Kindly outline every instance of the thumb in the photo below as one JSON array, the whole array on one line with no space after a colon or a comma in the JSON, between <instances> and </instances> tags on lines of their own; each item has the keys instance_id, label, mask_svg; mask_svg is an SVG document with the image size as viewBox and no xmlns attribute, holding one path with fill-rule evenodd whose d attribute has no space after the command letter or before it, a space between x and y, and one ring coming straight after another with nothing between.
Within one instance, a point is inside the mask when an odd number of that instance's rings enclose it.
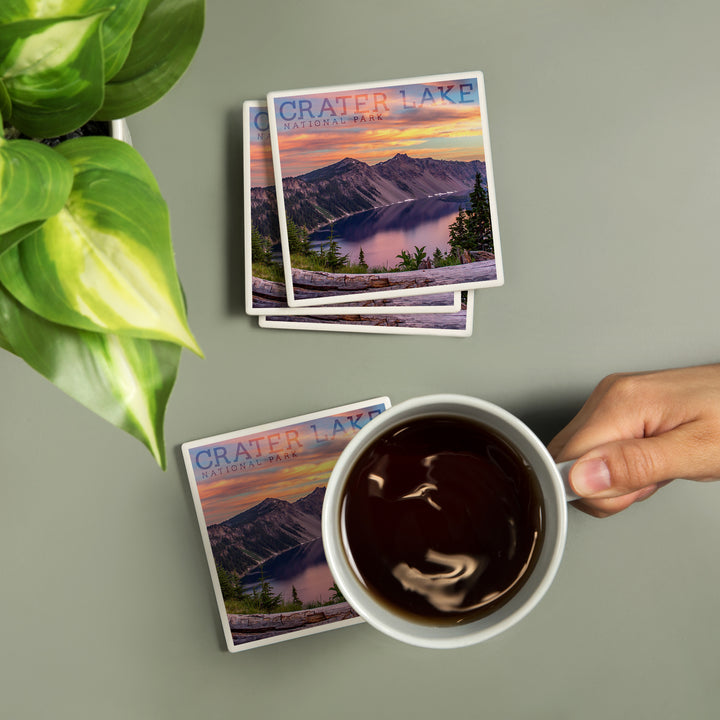
<instances>
[{"instance_id":1,"label":"thumb","mask_svg":"<svg viewBox=\"0 0 720 720\"><path fill-rule=\"evenodd\" d=\"M581 497L606 498L621 496L674 479L684 472L687 478L687 472L694 459L692 453L692 438L684 426L659 436L611 442L598 447L580 457L570 470L569 480L574 491Z\"/></svg>"}]
</instances>

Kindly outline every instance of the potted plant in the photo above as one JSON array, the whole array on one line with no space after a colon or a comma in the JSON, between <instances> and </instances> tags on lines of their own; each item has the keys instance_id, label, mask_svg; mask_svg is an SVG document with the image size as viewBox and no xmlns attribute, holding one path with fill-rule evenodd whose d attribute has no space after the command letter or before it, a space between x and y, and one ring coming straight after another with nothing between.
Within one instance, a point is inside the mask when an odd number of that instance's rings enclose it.
<instances>
[{"instance_id":1,"label":"potted plant","mask_svg":"<svg viewBox=\"0 0 720 720\"><path fill-rule=\"evenodd\" d=\"M121 119L152 104L171 88L188 66L199 43L204 22L204 0L58 0L50 4L28 0L3 0L0 6L0 302L0 347L18 356L69 395L145 444L163 469L166 465L163 431L165 408L176 377L182 346L202 355L189 328L172 248L168 210L152 172L136 150L116 138L91 135L49 142L44 139L83 133L89 122Z\"/></svg>"}]
</instances>

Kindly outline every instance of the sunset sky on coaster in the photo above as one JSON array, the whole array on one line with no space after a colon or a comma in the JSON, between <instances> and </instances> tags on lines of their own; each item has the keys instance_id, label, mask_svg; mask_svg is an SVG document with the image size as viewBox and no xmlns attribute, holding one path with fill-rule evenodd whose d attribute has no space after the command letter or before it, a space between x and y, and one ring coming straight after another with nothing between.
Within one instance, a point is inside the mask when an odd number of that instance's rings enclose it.
<instances>
[{"instance_id":1,"label":"sunset sky on coaster","mask_svg":"<svg viewBox=\"0 0 720 720\"><path fill-rule=\"evenodd\" d=\"M317 417L304 421L236 435L225 440L195 447L189 451L206 525L222 522L256 505L266 498L275 498L292 502L311 493L317 486L325 486L339 455L356 431L349 419L351 415L359 425L364 425L370 416L379 414L384 408L382 403ZM251 462L243 453L237 462L238 444L249 453ZM270 460L270 456L279 456L277 460Z\"/></svg>"},{"instance_id":2,"label":"sunset sky on coaster","mask_svg":"<svg viewBox=\"0 0 720 720\"><path fill-rule=\"evenodd\" d=\"M267 114L267 108L263 105L262 107L249 107L249 140L251 187L267 187L274 184L273 169Z\"/></svg>"},{"instance_id":3,"label":"sunset sky on coaster","mask_svg":"<svg viewBox=\"0 0 720 720\"><path fill-rule=\"evenodd\" d=\"M447 80L395 85L325 89L303 94L285 94L275 97L273 108L276 120L282 177L294 177L350 157L372 165L389 159L400 152L416 158L429 157L437 159L467 161L485 159L477 77L459 78Z\"/></svg>"}]
</instances>

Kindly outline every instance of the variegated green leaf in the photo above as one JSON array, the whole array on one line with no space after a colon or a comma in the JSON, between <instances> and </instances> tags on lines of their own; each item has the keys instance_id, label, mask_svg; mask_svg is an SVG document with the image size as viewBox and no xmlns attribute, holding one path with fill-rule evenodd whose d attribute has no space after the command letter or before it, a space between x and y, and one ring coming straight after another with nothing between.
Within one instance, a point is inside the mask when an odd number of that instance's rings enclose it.
<instances>
[{"instance_id":1,"label":"variegated green leaf","mask_svg":"<svg viewBox=\"0 0 720 720\"><path fill-rule=\"evenodd\" d=\"M97 137L71 140L56 147L76 169L74 186L64 209L49 219L37 230L0 256L0 281L25 306L52 322L88 330L170 341L183 345L197 353L202 354L188 327L184 304L173 257L167 207L156 187L145 182L147 168L138 153L125 143L109 138ZM95 164L87 155L97 158Z\"/></svg>"},{"instance_id":2,"label":"variegated green leaf","mask_svg":"<svg viewBox=\"0 0 720 720\"><path fill-rule=\"evenodd\" d=\"M12 353L14 352L11 346L9 341L3 333L3 329L0 323L0 348Z\"/></svg>"},{"instance_id":3,"label":"variegated green leaf","mask_svg":"<svg viewBox=\"0 0 720 720\"><path fill-rule=\"evenodd\" d=\"M132 41L132 36L143 15L148 0L123 0L117 3L110 0L54 0L50 3L45 0L2 0L0 7L0 24L14 22L21 20L57 18L88 15L98 11L112 9L112 13L107 18L102 28L102 37L104 69L105 78L110 78L121 68L128 54Z\"/></svg>"},{"instance_id":4,"label":"variegated green leaf","mask_svg":"<svg viewBox=\"0 0 720 720\"><path fill-rule=\"evenodd\" d=\"M87 171L102 170L109 174L117 173L129 176L149 187L159 195L160 191L156 178L141 155L130 144L103 136L90 136L64 142L56 146L55 150L60 153L71 162L75 176L81 175Z\"/></svg>"},{"instance_id":5,"label":"variegated green leaf","mask_svg":"<svg viewBox=\"0 0 720 720\"><path fill-rule=\"evenodd\" d=\"M0 286L0 345L13 352L70 396L94 412L135 437L145 444L163 469L166 465L163 429L165 409L177 374L181 349L175 344L76 330L49 322L26 309Z\"/></svg>"},{"instance_id":6,"label":"variegated green leaf","mask_svg":"<svg viewBox=\"0 0 720 720\"><path fill-rule=\"evenodd\" d=\"M0 137L3 133L2 129L3 125L2 118L4 117L9 118L12 111L12 104L11 99L2 80L0 78Z\"/></svg>"},{"instance_id":7,"label":"variegated green leaf","mask_svg":"<svg viewBox=\"0 0 720 720\"><path fill-rule=\"evenodd\" d=\"M5 24L19 20L30 19L36 15L33 13L32 6L35 0L4 0L0 6L0 24Z\"/></svg>"},{"instance_id":8,"label":"variegated green leaf","mask_svg":"<svg viewBox=\"0 0 720 720\"><path fill-rule=\"evenodd\" d=\"M27 135L33 137L52 137L62 135L78 128L90 119L102 105L104 97L103 52L100 35L103 20L108 13L104 11L86 16L58 20L54 19L24 20L0 26L0 75L12 102L12 113L8 119L10 123Z\"/></svg>"},{"instance_id":9,"label":"variegated green leaf","mask_svg":"<svg viewBox=\"0 0 720 720\"><path fill-rule=\"evenodd\" d=\"M106 86L104 105L96 117L102 119L126 117L153 104L172 87L186 70L194 55L201 39L204 23L204 0L150 0L142 20L135 34L129 55L123 67Z\"/></svg>"},{"instance_id":10,"label":"variegated green leaf","mask_svg":"<svg viewBox=\"0 0 720 720\"><path fill-rule=\"evenodd\" d=\"M73 181L73 167L67 159L44 144L27 140L6 140L0 137L0 235L28 223L45 219L61 210L69 196ZM0 253L3 249L2 237L0 238Z\"/></svg>"},{"instance_id":11,"label":"variegated green leaf","mask_svg":"<svg viewBox=\"0 0 720 720\"><path fill-rule=\"evenodd\" d=\"M0 236L0 255L14 246L27 236L39 228L46 221L42 220L39 220L22 225Z\"/></svg>"}]
</instances>

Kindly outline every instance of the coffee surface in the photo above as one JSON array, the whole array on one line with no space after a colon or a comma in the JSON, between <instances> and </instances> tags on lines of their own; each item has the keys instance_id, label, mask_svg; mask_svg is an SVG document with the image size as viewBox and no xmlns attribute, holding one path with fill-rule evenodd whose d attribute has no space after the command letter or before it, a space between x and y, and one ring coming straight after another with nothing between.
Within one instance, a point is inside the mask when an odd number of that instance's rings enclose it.
<instances>
[{"instance_id":1,"label":"coffee surface","mask_svg":"<svg viewBox=\"0 0 720 720\"><path fill-rule=\"evenodd\" d=\"M347 553L361 581L381 603L412 620L435 624L453 624L470 621L486 616L509 600L522 586L537 561L543 539L543 504L537 478L520 454L498 434L471 420L452 416L433 416L413 420L390 429L361 454L349 474L340 511Z\"/></svg>"}]
</instances>

